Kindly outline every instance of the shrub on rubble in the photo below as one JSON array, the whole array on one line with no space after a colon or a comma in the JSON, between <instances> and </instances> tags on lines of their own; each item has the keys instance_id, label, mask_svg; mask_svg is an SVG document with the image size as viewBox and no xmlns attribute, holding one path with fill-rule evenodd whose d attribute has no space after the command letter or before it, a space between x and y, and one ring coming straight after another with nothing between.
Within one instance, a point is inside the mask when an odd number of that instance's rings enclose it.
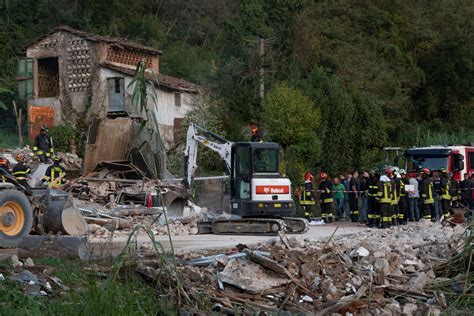
<instances>
[{"instance_id":1,"label":"shrub on rubble","mask_svg":"<svg viewBox=\"0 0 474 316\"><path fill-rule=\"evenodd\" d=\"M49 128L49 135L52 137L55 151L68 152L71 150L71 143L73 142L77 144L77 134L76 130L73 126L69 124L59 125Z\"/></svg>"}]
</instances>

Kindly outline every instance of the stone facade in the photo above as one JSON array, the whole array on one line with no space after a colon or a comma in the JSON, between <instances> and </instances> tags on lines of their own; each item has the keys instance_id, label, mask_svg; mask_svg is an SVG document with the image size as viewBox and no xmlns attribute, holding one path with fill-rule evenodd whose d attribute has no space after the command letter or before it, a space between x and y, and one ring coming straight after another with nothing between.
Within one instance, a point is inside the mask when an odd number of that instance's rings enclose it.
<instances>
[{"instance_id":1,"label":"stone facade","mask_svg":"<svg viewBox=\"0 0 474 316\"><path fill-rule=\"evenodd\" d=\"M87 33L64 26L60 26L31 44L26 48L26 57L32 60L33 70L32 83L32 93L28 100L28 106L30 130L30 137L34 137L40 125L50 121L55 125L68 123L76 126L80 124L87 126L93 118L104 118L127 117L139 119L142 115L130 105L131 90L128 86L133 77L137 63L143 60L150 73L150 79L156 82L157 105L150 102L149 106L156 115L165 145L171 145L174 141L174 132L187 112L191 110L199 90L197 86L181 79L159 74L159 58L161 51L125 39L115 38ZM48 119L45 115L53 116Z\"/></svg>"}]
</instances>

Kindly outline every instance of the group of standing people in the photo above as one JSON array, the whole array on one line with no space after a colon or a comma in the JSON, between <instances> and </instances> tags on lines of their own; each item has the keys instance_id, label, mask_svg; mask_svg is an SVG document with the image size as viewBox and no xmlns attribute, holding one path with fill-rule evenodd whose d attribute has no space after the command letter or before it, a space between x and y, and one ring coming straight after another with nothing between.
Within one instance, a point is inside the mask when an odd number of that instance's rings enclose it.
<instances>
[{"instance_id":1,"label":"group of standing people","mask_svg":"<svg viewBox=\"0 0 474 316\"><path fill-rule=\"evenodd\" d=\"M331 181L326 173L322 172L319 177L320 181L317 187L313 185L314 176L308 171L304 176L304 186L298 195L306 217L311 220L316 217L316 206L318 199L320 206L320 216L326 223L335 220L350 220L354 222L364 221L369 227L386 228L395 225L402 225L410 221L417 221L423 218L433 221L439 220L448 214L453 206L457 206L457 203L468 210L473 208L474 194L474 174L470 177L465 173L463 181L457 182L447 170L442 168L438 171L433 171L425 168L418 173L408 176L405 170L396 168L387 168L383 170L374 169L369 172L353 172L343 176L336 177Z\"/></svg>"}]
</instances>

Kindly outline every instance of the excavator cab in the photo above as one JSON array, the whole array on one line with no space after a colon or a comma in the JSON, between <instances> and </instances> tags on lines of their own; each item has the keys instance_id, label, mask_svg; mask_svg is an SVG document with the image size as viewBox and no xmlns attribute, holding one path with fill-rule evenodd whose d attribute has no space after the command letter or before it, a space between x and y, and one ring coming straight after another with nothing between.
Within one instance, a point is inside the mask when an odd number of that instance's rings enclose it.
<instances>
[{"instance_id":1,"label":"excavator cab","mask_svg":"<svg viewBox=\"0 0 474 316\"><path fill-rule=\"evenodd\" d=\"M283 231L289 233L305 233L308 229L308 223L305 219L293 217L296 211L295 205L291 195L291 183L289 179L283 177L279 172L279 144L270 142L232 142L192 122L188 128L186 146L184 153L185 159L185 177L183 182L189 190L192 185L194 176L197 166L197 155L198 143L218 153L221 158L225 163L230 174L231 184L231 214L236 216L217 218L210 223L200 223L201 231L211 231L216 234L242 234L273 235Z\"/></svg>"},{"instance_id":2,"label":"excavator cab","mask_svg":"<svg viewBox=\"0 0 474 316\"><path fill-rule=\"evenodd\" d=\"M279 172L279 144L270 142L238 142L233 144L231 152L231 213L237 215L244 217L259 216L285 216L294 215L295 211L295 206L291 196L291 184L289 180L281 176Z\"/></svg>"}]
</instances>

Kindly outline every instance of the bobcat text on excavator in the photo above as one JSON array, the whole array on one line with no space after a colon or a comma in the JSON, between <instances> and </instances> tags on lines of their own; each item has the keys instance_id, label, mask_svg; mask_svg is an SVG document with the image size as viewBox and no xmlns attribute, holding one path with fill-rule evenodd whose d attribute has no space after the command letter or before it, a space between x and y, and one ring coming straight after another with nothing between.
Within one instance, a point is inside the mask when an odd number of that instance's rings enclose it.
<instances>
[{"instance_id":1,"label":"bobcat text on excavator","mask_svg":"<svg viewBox=\"0 0 474 316\"><path fill-rule=\"evenodd\" d=\"M232 234L273 235L279 232L296 233L305 233L308 229L308 223L306 219L294 217L296 211L296 207L291 195L291 183L289 179L282 177L279 171L279 154L280 148L277 143L269 142L231 142L218 135L211 132L196 124L190 123L187 133L187 140L185 152L185 183L187 188L191 188L195 171L197 167L197 161L198 145L201 144L215 151L225 163L230 175L231 197L231 218L217 218L211 224L212 232L216 234Z\"/></svg>"}]
</instances>

